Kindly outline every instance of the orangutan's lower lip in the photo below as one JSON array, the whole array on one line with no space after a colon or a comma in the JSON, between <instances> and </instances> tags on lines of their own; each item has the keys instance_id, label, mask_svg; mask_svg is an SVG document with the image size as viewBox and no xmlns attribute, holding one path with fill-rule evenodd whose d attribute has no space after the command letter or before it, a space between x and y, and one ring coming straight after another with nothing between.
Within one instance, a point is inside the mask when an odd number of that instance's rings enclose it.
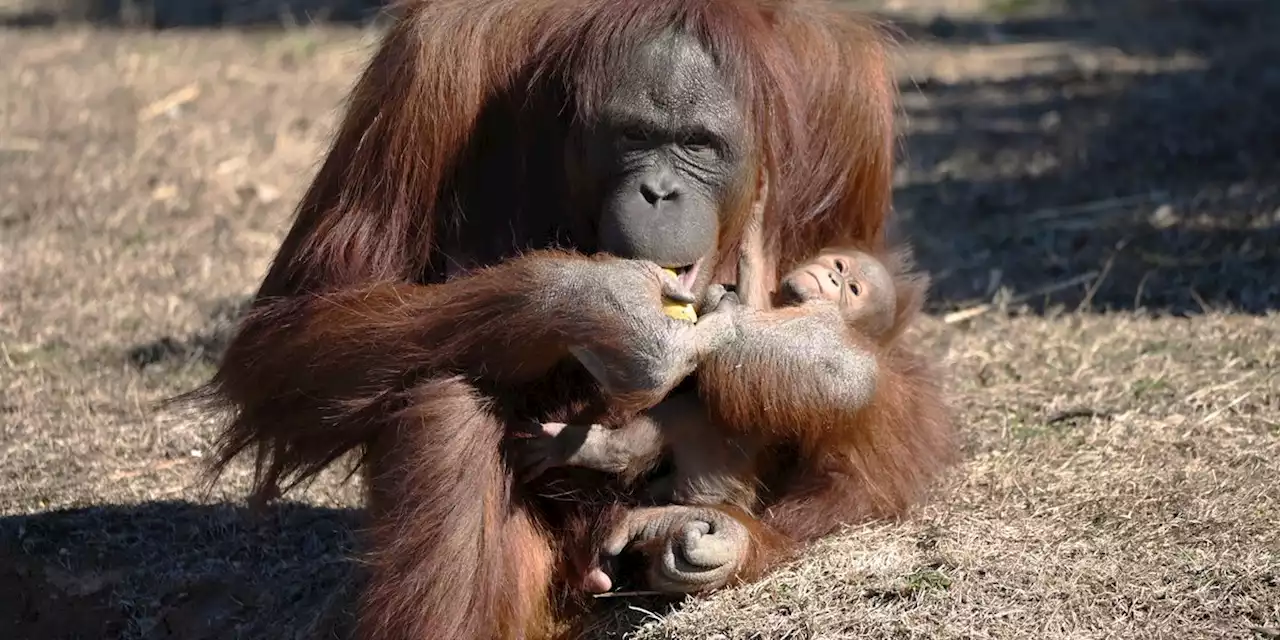
<instances>
[{"instance_id":1,"label":"orangutan's lower lip","mask_svg":"<svg viewBox=\"0 0 1280 640\"><path fill-rule=\"evenodd\" d=\"M686 287L692 287L696 281L701 263L701 260L691 265L675 268L674 270L680 283Z\"/></svg>"}]
</instances>

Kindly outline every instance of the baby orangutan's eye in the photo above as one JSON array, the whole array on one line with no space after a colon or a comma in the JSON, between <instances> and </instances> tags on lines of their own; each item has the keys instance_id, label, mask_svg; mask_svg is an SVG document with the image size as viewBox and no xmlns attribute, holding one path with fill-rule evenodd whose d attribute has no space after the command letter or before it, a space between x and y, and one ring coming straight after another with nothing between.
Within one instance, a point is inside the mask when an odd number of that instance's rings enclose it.
<instances>
[{"instance_id":1,"label":"baby orangutan's eye","mask_svg":"<svg viewBox=\"0 0 1280 640\"><path fill-rule=\"evenodd\" d=\"M848 288L853 296L859 296L861 292L859 284L855 281L850 281L848 284Z\"/></svg>"}]
</instances>

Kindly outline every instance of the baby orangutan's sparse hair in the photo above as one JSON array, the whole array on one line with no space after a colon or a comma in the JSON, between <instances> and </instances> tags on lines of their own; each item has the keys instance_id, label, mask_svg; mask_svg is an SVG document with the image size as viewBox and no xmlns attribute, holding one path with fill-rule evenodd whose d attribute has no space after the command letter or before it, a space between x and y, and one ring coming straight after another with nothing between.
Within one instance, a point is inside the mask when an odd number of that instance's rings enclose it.
<instances>
[{"instance_id":1,"label":"baby orangutan's sparse hair","mask_svg":"<svg viewBox=\"0 0 1280 640\"><path fill-rule=\"evenodd\" d=\"M808 457L827 456L849 439L886 437L881 434L857 434L869 426L861 417L864 408L902 390L890 363L882 362L891 350L891 343L920 309L925 280L907 272L907 253L900 252L881 259L858 249L827 249L782 277L770 310L741 306L734 295L726 293L716 309L729 311L739 337L702 362L700 380L703 397L690 393L674 394L621 427L544 423L540 435L522 442L516 458L526 474L536 476L551 468L567 466L594 469L635 481L652 471L667 452L674 462L672 475L654 480L649 490L656 500L696 506L730 505L753 513L761 507L757 487L762 477L782 466L778 451L791 450ZM757 367L764 363L777 372L772 387L759 393L734 395L732 408L740 417L729 424L714 418L704 400L707 392L725 386L735 362ZM826 407L833 423L824 435L804 433L771 418L777 398L809 396L813 412ZM588 591L608 591L612 582L602 569L594 569L580 582ZM852 511L888 512L906 497L886 489L886 505L861 504L848 506ZM914 447L929 457L941 451L941 439L907 443L891 442L896 434L887 434L891 446ZM782 321L798 325L795 331L776 331Z\"/></svg>"}]
</instances>

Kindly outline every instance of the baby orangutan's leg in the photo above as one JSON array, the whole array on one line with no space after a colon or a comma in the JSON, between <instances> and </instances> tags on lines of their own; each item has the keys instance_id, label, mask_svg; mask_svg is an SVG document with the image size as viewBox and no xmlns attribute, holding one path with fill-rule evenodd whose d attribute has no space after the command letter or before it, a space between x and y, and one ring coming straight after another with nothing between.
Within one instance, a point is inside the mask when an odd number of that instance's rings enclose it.
<instances>
[{"instance_id":1,"label":"baby orangutan's leg","mask_svg":"<svg viewBox=\"0 0 1280 640\"><path fill-rule=\"evenodd\" d=\"M628 424L612 429L599 425L548 423L533 426L533 434L515 442L514 465L524 479L532 479L552 468L571 466L615 474L631 483L653 469L666 449L670 450L674 464L674 472L649 483L648 492L655 501L691 505L733 504L749 512L755 508L758 444L755 439L739 435L731 437L715 427L694 393L672 395Z\"/></svg>"},{"instance_id":2,"label":"baby orangutan's leg","mask_svg":"<svg viewBox=\"0 0 1280 640\"><path fill-rule=\"evenodd\" d=\"M541 423L532 425L532 432L514 441L513 465L524 479L533 479L550 469L561 467L579 467L618 475L630 482L652 470L659 461L672 435L688 431L709 432L710 428L705 418L705 413L694 394L674 394L624 425L611 428L596 424ZM695 459L702 454L697 451L690 451L676 456Z\"/></svg>"},{"instance_id":3,"label":"baby orangutan's leg","mask_svg":"<svg viewBox=\"0 0 1280 640\"><path fill-rule=\"evenodd\" d=\"M645 578L649 589L670 594L690 594L716 589L728 583L745 563L751 550L752 539L748 528L729 514L714 508L678 506L665 506L636 509L628 513L606 541L601 554L606 560L615 557L627 550L639 551L646 559ZM611 580L598 568L588 576L588 584L600 583L607 586Z\"/></svg>"},{"instance_id":4,"label":"baby orangutan's leg","mask_svg":"<svg viewBox=\"0 0 1280 640\"><path fill-rule=\"evenodd\" d=\"M521 477L530 480L553 468L564 467L585 468L618 475L630 482L649 471L661 457L664 441L660 430L655 422L645 417L640 417L623 426L612 429L596 424L585 425L558 423L542 423L531 437L523 438L515 443L514 465Z\"/></svg>"}]
</instances>

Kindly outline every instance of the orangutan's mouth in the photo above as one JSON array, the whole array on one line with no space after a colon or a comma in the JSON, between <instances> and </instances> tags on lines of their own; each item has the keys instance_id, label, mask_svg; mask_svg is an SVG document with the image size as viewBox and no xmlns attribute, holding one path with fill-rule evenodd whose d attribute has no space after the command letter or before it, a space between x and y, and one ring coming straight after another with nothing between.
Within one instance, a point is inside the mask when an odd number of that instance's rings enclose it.
<instances>
[{"instance_id":1,"label":"orangutan's mouth","mask_svg":"<svg viewBox=\"0 0 1280 640\"><path fill-rule=\"evenodd\" d=\"M679 281L684 287L692 289L698 277L702 260L699 260L693 264L680 267L673 267L672 269L676 274Z\"/></svg>"}]
</instances>

